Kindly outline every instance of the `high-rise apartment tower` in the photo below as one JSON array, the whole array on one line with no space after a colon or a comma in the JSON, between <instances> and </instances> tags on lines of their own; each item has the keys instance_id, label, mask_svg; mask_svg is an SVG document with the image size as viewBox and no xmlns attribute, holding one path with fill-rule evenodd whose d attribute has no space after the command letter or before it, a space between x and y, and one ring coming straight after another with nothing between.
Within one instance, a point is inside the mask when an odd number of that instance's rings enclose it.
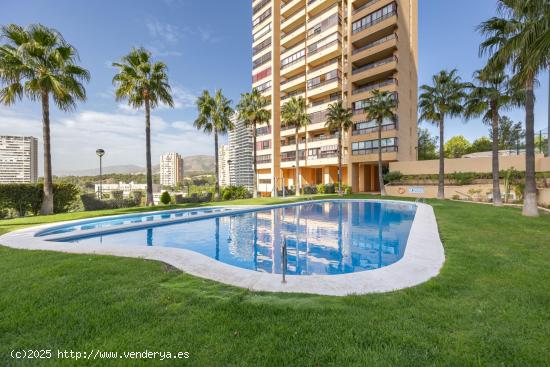
<instances>
[{"instance_id":1,"label":"high-rise apartment tower","mask_svg":"<svg viewBox=\"0 0 550 367\"><path fill-rule=\"evenodd\" d=\"M328 104L341 99L352 109L354 126L343 135L343 181L358 192L379 190L377 176L377 122L368 120L363 109L373 90L391 91L399 103L396 111L397 121L383 121L382 146L384 167L391 161L416 159L417 137L417 0L254 0L253 5L253 58L252 85L270 99L271 123L257 128L259 149L257 153L258 175L264 181L258 187L263 195L271 195L284 186L296 186L295 169L295 144L299 144L300 186L337 182L338 173L337 158L337 137L325 127ZM300 96L306 99L311 121L309 126L300 130L297 142L294 137L294 128L286 128L281 125L280 107L293 96Z\"/></svg>"}]
</instances>

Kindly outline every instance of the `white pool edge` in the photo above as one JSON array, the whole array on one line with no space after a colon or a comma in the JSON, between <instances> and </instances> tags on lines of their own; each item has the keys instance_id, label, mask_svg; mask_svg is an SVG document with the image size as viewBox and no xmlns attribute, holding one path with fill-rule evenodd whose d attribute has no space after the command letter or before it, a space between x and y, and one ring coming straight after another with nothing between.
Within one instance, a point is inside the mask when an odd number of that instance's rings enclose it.
<instances>
[{"instance_id":1,"label":"white pool edge","mask_svg":"<svg viewBox=\"0 0 550 367\"><path fill-rule=\"evenodd\" d=\"M353 199L327 199L329 200L366 201L375 201L414 204L417 208L403 257L394 264L378 269L338 275L288 275L286 283L282 283L280 274L271 274L258 272L229 265L190 250L164 247L149 247L141 245L92 245L80 246L73 243L47 241L45 237L34 237L35 233L54 226L60 226L60 222L18 230L0 236L0 245L18 249L54 251L79 254L91 254L138 258L161 261L192 275L253 291L301 293L336 296L388 292L416 286L438 275L445 261L445 257L433 208L428 204L391 200ZM268 208L299 204L299 203L281 205L249 206L248 209ZM326 200L313 200L306 203L328 201ZM225 213L231 215L240 210Z\"/></svg>"}]
</instances>

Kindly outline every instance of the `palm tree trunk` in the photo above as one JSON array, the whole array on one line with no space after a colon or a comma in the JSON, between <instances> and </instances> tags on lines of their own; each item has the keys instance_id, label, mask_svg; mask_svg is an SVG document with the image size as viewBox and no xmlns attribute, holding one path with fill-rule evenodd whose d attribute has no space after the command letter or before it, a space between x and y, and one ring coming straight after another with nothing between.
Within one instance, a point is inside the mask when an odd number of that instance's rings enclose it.
<instances>
[{"instance_id":1,"label":"palm tree trunk","mask_svg":"<svg viewBox=\"0 0 550 367\"><path fill-rule=\"evenodd\" d=\"M437 199L445 199L444 190L445 181L444 183L445 176L444 160L445 158L444 143L444 115L439 123L440 132L439 163L439 173L438 186L438 190Z\"/></svg>"},{"instance_id":2,"label":"palm tree trunk","mask_svg":"<svg viewBox=\"0 0 550 367\"><path fill-rule=\"evenodd\" d=\"M550 157L550 67L548 70L549 74L548 101L548 112L547 133L547 157Z\"/></svg>"},{"instance_id":3,"label":"palm tree trunk","mask_svg":"<svg viewBox=\"0 0 550 367\"><path fill-rule=\"evenodd\" d=\"M50 129L49 106L49 96L47 92L42 92L42 102L43 124L44 166L44 176L43 195L43 199L40 212L44 215L53 214L53 192L52 175Z\"/></svg>"},{"instance_id":4,"label":"palm tree trunk","mask_svg":"<svg viewBox=\"0 0 550 367\"><path fill-rule=\"evenodd\" d=\"M295 136L295 188L295 195L298 196L300 195L300 189L299 168L299 150L298 131L298 127L296 127Z\"/></svg>"},{"instance_id":5,"label":"palm tree trunk","mask_svg":"<svg viewBox=\"0 0 550 367\"><path fill-rule=\"evenodd\" d=\"M525 138L526 142L526 164L525 179L524 204L522 214L525 216L529 216L534 217L539 215L537 204L537 192L535 174L535 153L534 130L534 101L533 80L526 85L526 99L525 103L526 113L526 134Z\"/></svg>"},{"instance_id":6,"label":"palm tree trunk","mask_svg":"<svg viewBox=\"0 0 550 367\"><path fill-rule=\"evenodd\" d=\"M343 129L340 129L338 133L338 185L338 195L341 196L343 195L342 190L342 133Z\"/></svg>"},{"instance_id":7,"label":"palm tree trunk","mask_svg":"<svg viewBox=\"0 0 550 367\"><path fill-rule=\"evenodd\" d=\"M382 166L382 150L381 146L382 132L382 120L381 120L379 121L378 122L378 175L380 191L381 196L385 196L386 194L383 177Z\"/></svg>"},{"instance_id":8,"label":"palm tree trunk","mask_svg":"<svg viewBox=\"0 0 550 367\"><path fill-rule=\"evenodd\" d=\"M254 158L253 165L254 172L253 179L253 198L258 198L257 181L257 145L256 123L254 123L253 126L253 160Z\"/></svg>"},{"instance_id":9,"label":"palm tree trunk","mask_svg":"<svg viewBox=\"0 0 550 367\"><path fill-rule=\"evenodd\" d=\"M145 130L146 136L146 169L147 191L146 206L154 206L153 193L152 173L151 150L151 137L150 114L150 102L148 98L145 99L146 126Z\"/></svg>"},{"instance_id":10,"label":"palm tree trunk","mask_svg":"<svg viewBox=\"0 0 550 367\"><path fill-rule=\"evenodd\" d=\"M492 146L492 165L493 187L493 206L502 206L502 199L500 189L500 183L499 156L499 142L498 138L499 130L499 116L497 108L493 104L492 108L492 133L493 137Z\"/></svg>"},{"instance_id":11,"label":"palm tree trunk","mask_svg":"<svg viewBox=\"0 0 550 367\"><path fill-rule=\"evenodd\" d=\"M218 133L217 128L214 128L215 151L215 198L217 201L220 197L219 174L219 166L218 145Z\"/></svg>"}]
</instances>

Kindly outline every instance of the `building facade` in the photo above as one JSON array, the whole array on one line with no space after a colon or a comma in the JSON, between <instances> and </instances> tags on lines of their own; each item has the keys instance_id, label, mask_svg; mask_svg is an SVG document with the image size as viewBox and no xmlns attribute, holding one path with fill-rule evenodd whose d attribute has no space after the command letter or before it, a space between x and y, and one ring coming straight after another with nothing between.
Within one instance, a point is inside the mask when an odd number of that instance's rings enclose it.
<instances>
[{"instance_id":1,"label":"building facade","mask_svg":"<svg viewBox=\"0 0 550 367\"><path fill-rule=\"evenodd\" d=\"M252 86L269 98L272 118L270 124L257 128L258 144L257 160L258 168L258 188L263 195L270 195L285 186L296 186L295 167L295 147L299 144L299 186L336 182L338 174L337 157L337 136L325 127L327 108L333 101L341 100L352 109L354 126L343 135L343 182L351 186L354 191L379 191L377 179L377 127L375 121L369 121L362 110L374 90L391 91L397 100L397 122L387 121L383 122L382 145L384 167L393 161L412 160L416 158L417 109L417 0L253 0ZM294 128L281 126L281 106L293 96L305 98L311 122L306 128L301 128L296 142Z\"/></svg>"},{"instance_id":2,"label":"building facade","mask_svg":"<svg viewBox=\"0 0 550 367\"><path fill-rule=\"evenodd\" d=\"M163 186L175 186L183 180L183 160L180 154L172 152L173 153L167 153L160 156L160 184Z\"/></svg>"},{"instance_id":3,"label":"building facade","mask_svg":"<svg viewBox=\"0 0 550 367\"><path fill-rule=\"evenodd\" d=\"M229 158L229 181L231 185L238 186L245 186L249 191L253 191L253 181L254 177L253 164L253 142L252 129L247 127L243 121L233 120L235 128L229 132L228 136ZM266 178L270 181L269 177Z\"/></svg>"},{"instance_id":4,"label":"building facade","mask_svg":"<svg viewBox=\"0 0 550 367\"><path fill-rule=\"evenodd\" d=\"M121 182L117 183L96 183L94 184L96 196L99 196L100 192L104 194L109 194L114 191L122 191L125 198L130 197L132 192L137 191L141 191L146 192L147 188L147 184L142 184L136 183L132 181L128 183ZM158 184L153 184L153 193L160 193L160 188Z\"/></svg>"},{"instance_id":5,"label":"building facade","mask_svg":"<svg viewBox=\"0 0 550 367\"><path fill-rule=\"evenodd\" d=\"M33 137L13 136L0 136L0 184L19 183L36 183L38 178L38 156L37 139Z\"/></svg>"},{"instance_id":6,"label":"building facade","mask_svg":"<svg viewBox=\"0 0 550 367\"><path fill-rule=\"evenodd\" d=\"M218 163L219 183L221 187L225 187L230 185L229 168L230 163L229 152L229 145L225 144L220 146L218 152Z\"/></svg>"}]
</instances>

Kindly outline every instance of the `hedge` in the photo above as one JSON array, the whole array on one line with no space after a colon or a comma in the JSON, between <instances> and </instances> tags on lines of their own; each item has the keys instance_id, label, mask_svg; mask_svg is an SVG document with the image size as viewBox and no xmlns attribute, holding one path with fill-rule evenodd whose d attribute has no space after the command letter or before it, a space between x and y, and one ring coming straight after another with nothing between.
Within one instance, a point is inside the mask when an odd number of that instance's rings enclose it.
<instances>
[{"instance_id":1,"label":"hedge","mask_svg":"<svg viewBox=\"0 0 550 367\"><path fill-rule=\"evenodd\" d=\"M252 197L251 193L248 191L246 187L242 186L227 186L222 189L221 196L222 200L227 200L246 199Z\"/></svg>"},{"instance_id":2,"label":"hedge","mask_svg":"<svg viewBox=\"0 0 550 367\"><path fill-rule=\"evenodd\" d=\"M131 208L132 207L139 206L141 201L141 196L137 197L137 195L132 198L121 198L117 193L116 198L105 200L99 200L95 194L84 194L80 196L85 211L101 210L106 209Z\"/></svg>"},{"instance_id":3,"label":"hedge","mask_svg":"<svg viewBox=\"0 0 550 367\"><path fill-rule=\"evenodd\" d=\"M0 186L0 208L3 212L7 209L15 210L20 216L24 216L29 212L37 215L40 211L43 199L43 184L4 184ZM67 183L53 184L53 194L54 200L53 204L54 213L61 213L68 212L73 204L77 201L79 191L75 185Z\"/></svg>"}]
</instances>

